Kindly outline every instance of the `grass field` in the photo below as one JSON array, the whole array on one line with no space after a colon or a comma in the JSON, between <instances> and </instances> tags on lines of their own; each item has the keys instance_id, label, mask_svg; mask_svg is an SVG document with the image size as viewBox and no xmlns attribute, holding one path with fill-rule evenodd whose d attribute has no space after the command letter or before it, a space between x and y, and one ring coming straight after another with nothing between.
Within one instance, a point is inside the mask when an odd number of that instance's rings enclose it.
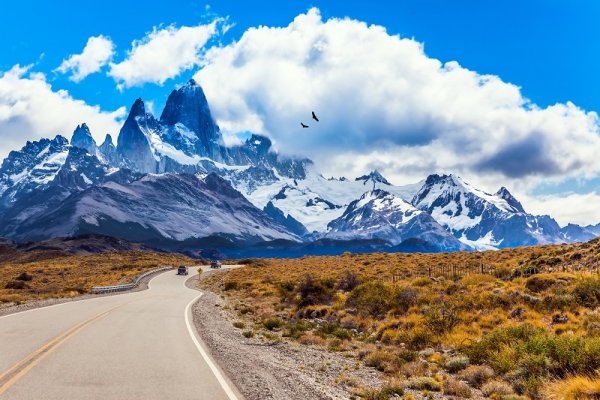
<instances>
[{"instance_id":1,"label":"grass field","mask_svg":"<svg viewBox=\"0 0 600 400\"><path fill-rule=\"evenodd\" d=\"M88 255L68 255L57 252L34 252L25 254L6 249L5 253L0 255L0 303L17 303L29 300L66 297L73 297L89 292L93 286L110 285L125 283L129 283L137 276L148 270L164 266L175 266L181 264L192 265L198 262L180 255L149 252L143 251L119 252L110 252Z\"/></svg>"},{"instance_id":2,"label":"grass field","mask_svg":"<svg viewBox=\"0 0 600 400\"><path fill-rule=\"evenodd\" d=\"M388 385L379 389L356 388L357 397L384 399L401 392L412 393L405 395L427 398L433 394L466 398L479 396L500 399L569 399L600 398L600 277L597 264L600 256L600 239L584 244L533 247L480 253L428 254L347 254L337 257L306 257L299 259L241 260L247 267L216 275L206 280L205 284L229 299L239 315L236 324L246 336L261 335L268 340L294 340L307 345L320 346L327 351L343 352L376 369L387 378Z\"/></svg>"}]
</instances>

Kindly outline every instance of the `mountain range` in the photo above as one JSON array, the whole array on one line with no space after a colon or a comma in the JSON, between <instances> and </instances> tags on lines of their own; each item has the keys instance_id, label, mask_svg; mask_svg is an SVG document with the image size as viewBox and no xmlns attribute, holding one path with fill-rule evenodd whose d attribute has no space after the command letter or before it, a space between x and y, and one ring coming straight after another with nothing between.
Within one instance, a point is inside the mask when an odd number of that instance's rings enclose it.
<instances>
[{"instance_id":1,"label":"mountain range","mask_svg":"<svg viewBox=\"0 0 600 400\"><path fill-rule=\"evenodd\" d=\"M118 135L116 146L110 133L99 147L85 122L76 127L70 142L63 136L26 143L22 149L10 152L0 168L0 236L21 242L91 234L102 234L171 249L196 250L200 247L237 255L247 254L266 255L334 254L343 251L449 251L494 249L527 245L585 241L600 235L600 224L585 226L570 224L562 228L552 217L529 214L505 186L492 195L472 186L457 176L433 174L413 185L395 186L377 171L355 178L325 178L308 158L285 157L274 151L270 138L254 134L240 145L226 146L202 88L193 80L171 92L159 119L149 113L142 99L135 100Z\"/></svg>"}]
</instances>

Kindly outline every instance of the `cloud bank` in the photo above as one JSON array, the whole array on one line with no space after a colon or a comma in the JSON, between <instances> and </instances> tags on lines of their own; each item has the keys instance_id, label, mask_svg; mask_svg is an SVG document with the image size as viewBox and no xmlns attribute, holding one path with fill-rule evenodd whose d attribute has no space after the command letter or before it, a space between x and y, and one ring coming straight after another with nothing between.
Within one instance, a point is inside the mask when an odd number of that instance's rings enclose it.
<instances>
[{"instance_id":1,"label":"cloud bank","mask_svg":"<svg viewBox=\"0 0 600 400\"><path fill-rule=\"evenodd\" d=\"M155 28L142 39L133 41L132 46L124 60L118 63L111 63L108 74L117 82L120 88L128 88L150 82L161 85L168 79L178 76L182 72L196 66L199 61L201 51L210 38L217 33L217 25L222 20L216 20L211 23L192 27L183 26L178 28L172 25L162 29Z\"/></svg>"},{"instance_id":2,"label":"cloud bank","mask_svg":"<svg viewBox=\"0 0 600 400\"><path fill-rule=\"evenodd\" d=\"M87 42L81 54L71 55L63 61L56 71L63 73L70 73L70 79L75 82L79 82L89 75L97 72L111 60L115 52L115 46L111 39L105 36L101 35L100 36L90 37Z\"/></svg>"},{"instance_id":3,"label":"cloud bank","mask_svg":"<svg viewBox=\"0 0 600 400\"><path fill-rule=\"evenodd\" d=\"M314 8L296 17L287 27L260 27L248 29L237 42L207 50L202 69L194 75L203 87L221 127L227 132L253 131L271 135L281 151L310 155L331 174L356 175L375 167L399 183L422 178L431 172L454 172L480 183L496 186L498 182L512 182L520 189L530 188L544 180L561 180L571 176L592 177L600 172L600 141L598 116L569 103L538 107L523 96L519 88L493 75L483 75L465 68L455 61L443 63L426 55L422 43L387 33L385 28L346 18L323 20L318 10ZM320 116L320 123L309 120L312 109ZM300 121L311 123L310 129L301 129Z\"/></svg>"},{"instance_id":4,"label":"cloud bank","mask_svg":"<svg viewBox=\"0 0 600 400\"><path fill-rule=\"evenodd\" d=\"M89 126L97 141L103 140L106 133L117 134L126 111L124 107L111 112L102 111L98 106L91 106L80 100L75 99L65 90L54 90L41 73L34 73L28 74L30 67L23 67L16 65L10 70L0 74L0 158L4 158L11 150L21 149L27 140L35 140L45 137L51 138L58 134L70 138L73 131L78 124L86 122Z\"/></svg>"}]
</instances>

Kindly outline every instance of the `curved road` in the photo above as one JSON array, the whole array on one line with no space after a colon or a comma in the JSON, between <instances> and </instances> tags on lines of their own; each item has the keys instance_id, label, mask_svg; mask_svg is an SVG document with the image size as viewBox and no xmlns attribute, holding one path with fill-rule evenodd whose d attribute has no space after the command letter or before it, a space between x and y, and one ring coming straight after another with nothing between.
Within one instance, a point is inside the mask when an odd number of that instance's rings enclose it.
<instances>
[{"instance_id":1,"label":"curved road","mask_svg":"<svg viewBox=\"0 0 600 400\"><path fill-rule=\"evenodd\" d=\"M202 293L188 288L184 284L189 277L178 276L171 270L156 276L150 281L148 290L66 303L0 317L0 399L20 400L85 399L179 399L234 400L242 398L210 358L197 337L191 321L191 305Z\"/></svg>"}]
</instances>

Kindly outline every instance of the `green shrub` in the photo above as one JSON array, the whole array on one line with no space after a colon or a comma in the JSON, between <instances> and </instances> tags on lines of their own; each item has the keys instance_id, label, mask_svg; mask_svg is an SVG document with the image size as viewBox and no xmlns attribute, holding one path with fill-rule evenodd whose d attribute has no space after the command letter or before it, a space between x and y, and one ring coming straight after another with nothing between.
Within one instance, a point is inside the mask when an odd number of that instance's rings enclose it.
<instances>
[{"instance_id":1,"label":"green shrub","mask_svg":"<svg viewBox=\"0 0 600 400\"><path fill-rule=\"evenodd\" d=\"M334 292L333 288L335 284L334 280L316 281L310 274L306 274L298 284L297 289L300 299L298 306L301 307L318 304L327 304L331 302L333 297Z\"/></svg>"},{"instance_id":2,"label":"green shrub","mask_svg":"<svg viewBox=\"0 0 600 400\"><path fill-rule=\"evenodd\" d=\"M585 278L577 282L573 291L573 295L578 303L586 307L594 308L600 305L600 279L594 278Z\"/></svg>"},{"instance_id":3,"label":"green shrub","mask_svg":"<svg viewBox=\"0 0 600 400\"><path fill-rule=\"evenodd\" d=\"M425 325L435 334L441 335L450 331L459 323L458 313L457 309L451 305L441 304L443 305L432 306L425 314Z\"/></svg>"},{"instance_id":4,"label":"green shrub","mask_svg":"<svg viewBox=\"0 0 600 400\"><path fill-rule=\"evenodd\" d=\"M243 336L247 338L251 338L255 335L253 331L244 331L242 334Z\"/></svg>"},{"instance_id":5,"label":"green shrub","mask_svg":"<svg viewBox=\"0 0 600 400\"><path fill-rule=\"evenodd\" d=\"M350 294L346 302L347 307L356 308L359 314L366 316L371 316L377 318L381 318L391 309L392 303L392 294L390 288L382 282L376 281L372 281L357 286Z\"/></svg>"},{"instance_id":6,"label":"green shrub","mask_svg":"<svg viewBox=\"0 0 600 400\"><path fill-rule=\"evenodd\" d=\"M447 360L444 366L444 367L448 372L452 373L456 373L464 369L469 365L469 361L468 357L462 356L457 356L451 358Z\"/></svg>"},{"instance_id":7,"label":"green shrub","mask_svg":"<svg viewBox=\"0 0 600 400\"><path fill-rule=\"evenodd\" d=\"M263 320L263 325L267 330L271 331L275 329L277 329L283 326L283 321L277 318L270 318L264 321Z\"/></svg>"},{"instance_id":8,"label":"green shrub","mask_svg":"<svg viewBox=\"0 0 600 400\"><path fill-rule=\"evenodd\" d=\"M235 328L242 329L246 326L245 325L244 323L240 321L237 321L233 323L233 325Z\"/></svg>"},{"instance_id":9,"label":"green shrub","mask_svg":"<svg viewBox=\"0 0 600 400\"><path fill-rule=\"evenodd\" d=\"M429 377L417 377L409 379L408 384L409 387L416 390L420 390L437 391L435 392L441 391L442 387L440 382L439 382L433 378Z\"/></svg>"}]
</instances>

